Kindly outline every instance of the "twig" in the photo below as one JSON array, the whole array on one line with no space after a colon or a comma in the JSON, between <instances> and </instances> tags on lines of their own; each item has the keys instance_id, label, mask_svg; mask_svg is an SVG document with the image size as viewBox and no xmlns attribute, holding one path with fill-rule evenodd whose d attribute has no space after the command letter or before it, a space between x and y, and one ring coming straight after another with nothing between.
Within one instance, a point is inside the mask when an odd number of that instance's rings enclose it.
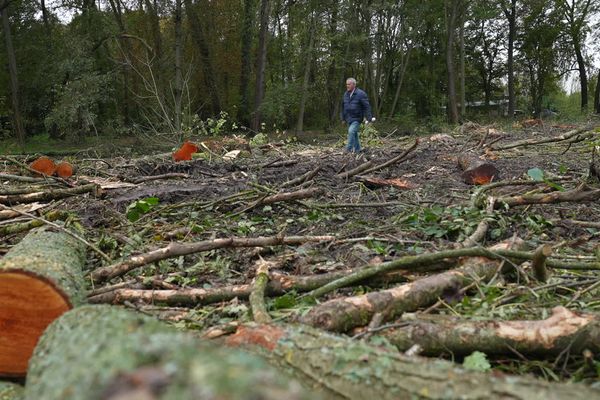
<instances>
[{"instance_id":1,"label":"twig","mask_svg":"<svg viewBox=\"0 0 600 400\"><path fill-rule=\"evenodd\" d=\"M532 267L536 279L541 282L547 282L549 276L549 272L545 265L547 257L551 255L553 250L550 245L545 244L538 247L534 253L534 256L532 260Z\"/></svg>"},{"instance_id":2,"label":"twig","mask_svg":"<svg viewBox=\"0 0 600 400\"><path fill-rule=\"evenodd\" d=\"M402 161L403 161L406 156L416 149L419 143L419 139L417 138L413 144L412 146L411 146L402 153L399 155L387 161L382 164L378 165L366 170L367 171L363 171L363 174L367 174L384 168L389 166L397 162Z\"/></svg>"},{"instance_id":3,"label":"twig","mask_svg":"<svg viewBox=\"0 0 600 400\"><path fill-rule=\"evenodd\" d=\"M10 210L18 213L21 215L27 216L34 219L42 221L45 224L53 227L71 236L77 240L81 242L87 246L99 255L105 260L110 263L112 259L98 248L94 245L90 243L80 236L61 226L42 218L29 213L20 211L10 207L0 204L0 208L6 210Z\"/></svg>"}]
</instances>

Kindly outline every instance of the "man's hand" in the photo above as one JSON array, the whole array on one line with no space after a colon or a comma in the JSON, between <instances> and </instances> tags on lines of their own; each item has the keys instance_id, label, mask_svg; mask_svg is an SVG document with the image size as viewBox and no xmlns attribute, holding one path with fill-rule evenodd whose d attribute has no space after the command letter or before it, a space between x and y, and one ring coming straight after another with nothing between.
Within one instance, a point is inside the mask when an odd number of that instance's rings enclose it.
<instances>
[{"instance_id":1,"label":"man's hand","mask_svg":"<svg viewBox=\"0 0 600 400\"><path fill-rule=\"evenodd\" d=\"M345 122L347 121L343 120L341 121L342 125L345 125L347 123Z\"/></svg>"},{"instance_id":2,"label":"man's hand","mask_svg":"<svg viewBox=\"0 0 600 400\"><path fill-rule=\"evenodd\" d=\"M374 118L373 116L371 119L371 122L375 122L376 120L375 116Z\"/></svg>"}]
</instances>

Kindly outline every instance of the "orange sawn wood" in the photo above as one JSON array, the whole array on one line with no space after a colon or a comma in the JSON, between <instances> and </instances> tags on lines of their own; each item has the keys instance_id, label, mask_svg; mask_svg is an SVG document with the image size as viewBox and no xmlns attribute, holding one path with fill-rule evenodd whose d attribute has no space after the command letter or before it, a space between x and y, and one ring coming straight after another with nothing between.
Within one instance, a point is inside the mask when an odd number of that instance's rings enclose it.
<instances>
[{"instance_id":1,"label":"orange sawn wood","mask_svg":"<svg viewBox=\"0 0 600 400\"><path fill-rule=\"evenodd\" d=\"M56 169L55 163L49 158L45 156L41 156L30 164L30 168L43 175L49 176L53 175Z\"/></svg>"}]
</instances>

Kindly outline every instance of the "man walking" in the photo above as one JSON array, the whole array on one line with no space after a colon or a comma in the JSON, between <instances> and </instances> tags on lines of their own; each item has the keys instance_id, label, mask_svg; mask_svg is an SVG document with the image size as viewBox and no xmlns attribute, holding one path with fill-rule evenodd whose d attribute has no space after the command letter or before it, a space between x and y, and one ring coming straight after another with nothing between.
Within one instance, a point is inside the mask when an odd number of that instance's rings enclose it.
<instances>
[{"instance_id":1,"label":"man walking","mask_svg":"<svg viewBox=\"0 0 600 400\"><path fill-rule=\"evenodd\" d=\"M366 93L362 90L356 87L356 81L353 77L346 80L346 91L343 96L342 115L342 122L348 124L348 142L346 148L346 152L360 152L361 150L358 134L360 123L366 118L365 123L374 122L375 118L372 116L371 107Z\"/></svg>"}]
</instances>

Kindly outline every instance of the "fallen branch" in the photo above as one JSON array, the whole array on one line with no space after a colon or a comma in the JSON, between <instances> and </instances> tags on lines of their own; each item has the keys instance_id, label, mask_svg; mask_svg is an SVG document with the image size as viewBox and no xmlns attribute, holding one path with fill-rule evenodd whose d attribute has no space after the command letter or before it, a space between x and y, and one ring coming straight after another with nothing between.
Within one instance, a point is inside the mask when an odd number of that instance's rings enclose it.
<instances>
[{"instance_id":1,"label":"fallen branch","mask_svg":"<svg viewBox=\"0 0 600 400\"><path fill-rule=\"evenodd\" d=\"M271 322L271 318L268 313L265 303L265 295L266 289L269 279L269 263L260 258L256 271L256 275L252 284L252 290L249 299L253 317L255 322L260 323L267 323Z\"/></svg>"},{"instance_id":2,"label":"fallen branch","mask_svg":"<svg viewBox=\"0 0 600 400\"><path fill-rule=\"evenodd\" d=\"M242 300L248 299L253 289L251 285L247 284L206 289L200 288L191 288L172 290L149 290L130 288L137 281L131 280L126 282L109 286L105 288L99 288L90 293L88 303L98 303L121 304L128 302L160 303L173 306L178 305L191 306L204 305L231 300L235 298ZM354 270L339 271L322 274L301 276L287 275L275 272L270 273L265 292L267 296L279 296L290 292L303 293L320 287L332 281L356 271ZM397 272L392 272L360 282L368 285L380 286L408 281L404 274Z\"/></svg>"},{"instance_id":3,"label":"fallen branch","mask_svg":"<svg viewBox=\"0 0 600 400\"><path fill-rule=\"evenodd\" d=\"M89 184L70 188L49 190L44 192L38 192L19 195L0 195L0 204L11 205L21 203L43 202L65 198L86 193L93 193L94 196L99 196L100 192L99 186L95 184Z\"/></svg>"},{"instance_id":4,"label":"fallen branch","mask_svg":"<svg viewBox=\"0 0 600 400\"><path fill-rule=\"evenodd\" d=\"M301 184L314 178L319 171L320 171L322 167L321 166L317 166L316 168L298 177L288 181L280 185L280 188L292 187Z\"/></svg>"},{"instance_id":5,"label":"fallen branch","mask_svg":"<svg viewBox=\"0 0 600 400\"><path fill-rule=\"evenodd\" d=\"M583 185L575 189L567 191L558 191L549 193L535 194L528 194L516 196L498 197L496 200L496 208L501 208L505 206L511 207L534 204L549 204L565 202L574 202L597 201L600 199L600 189L586 189Z\"/></svg>"},{"instance_id":6,"label":"fallen branch","mask_svg":"<svg viewBox=\"0 0 600 400\"><path fill-rule=\"evenodd\" d=\"M462 242L457 245L458 248L466 248L475 246L484 239L486 235L489 228L489 222L491 218L493 211L495 202L495 198L489 196L488 203L485 213L475 230L471 235Z\"/></svg>"},{"instance_id":7,"label":"fallen branch","mask_svg":"<svg viewBox=\"0 0 600 400\"><path fill-rule=\"evenodd\" d=\"M313 307L309 312L300 319L303 323L323 329L338 332L345 332L355 327L367 325L375 313L383 313L385 320L389 320L404 312L413 311L432 304L440 297L451 296L463 287L468 285L475 281L488 281L497 273L500 263L499 261L481 257L462 258L460 267L446 272L426 277L404 285L378 292L374 292L359 296L334 299ZM512 241L499 244L491 248L490 252L513 247ZM516 239L514 246L524 246L522 241Z\"/></svg>"},{"instance_id":8,"label":"fallen branch","mask_svg":"<svg viewBox=\"0 0 600 400\"><path fill-rule=\"evenodd\" d=\"M518 141L501 146L494 146L488 147L492 150L505 150L518 147L535 145L556 142L568 140L584 132L590 131L595 128L591 125L586 125L586 126L575 129L554 137L539 139L527 139Z\"/></svg>"},{"instance_id":9,"label":"fallen branch","mask_svg":"<svg viewBox=\"0 0 600 400\"><path fill-rule=\"evenodd\" d=\"M483 373L468 371L457 367L454 363L443 360L430 360L418 357L411 357L356 341L300 326L284 327L275 325L245 326L239 328L236 334L226 340L227 345L251 349L268 358L281 368L292 371L311 380L314 385L322 389L327 398L396 400L401 399L461 399L468 400L489 399L542 400L558 399L585 400L600 397L600 390L579 384L565 384L549 382L525 376L514 376L497 373Z\"/></svg>"},{"instance_id":10,"label":"fallen branch","mask_svg":"<svg viewBox=\"0 0 600 400\"><path fill-rule=\"evenodd\" d=\"M248 247L255 247L281 245L289 245L302 244L308 242L317 242L330 241L336 238L332 236L276 236L272 237L244 238L233 237L210 240L192 243L182 243L172 242L166 247L131 257L124 261L109 266L98 268L89 275L94 282L100 282L120 276L136 268L164 259L206 251L223 248Z\"/></svg>"},{"instance_id":11,"label":"fallen branch","mask_svg":"<svg viewBox=\"0 0 600 400\"><path fill-rule=\"evenodd\" d=\"M64 211L55 210L49 212L45 215L43 219L32 219L28 221L12 224L0 226L0 237L31 230L31 229L43 226L49 221L64 220L70 215Z\"/></svg>"},{"instance_id":12,"label":"fallen branch","mask_svg":"<svg viewBox=\"0 0 600 400\"><path fill-rule=\"evenodd\" d=\"M323 188L314 187L316 188L304 189L292 192L278 193L270 196L266 196L259 199L242 209L233 213L231 216L236 216L259 206L271 204L279 202L283 202L300 200L313 197L319 195L323 193Z\"/></svg>"},{"instance_id":13,"label":"fallen branch","mask_svg":"<svg viewBox=\"0 0 600 400\"><path fill-rule=\"evenodd\" d=\"M335 176L340 179L346 179L361 173L362 172L372 167L374 163L372 160L370 160L348 171L340 173L339 173Z\"/></svg>"},{"instance_id":14,"label":"fallen branch","mask_svg":"<svg viewBox=\"0 0 600 400\"><path fill-rule=\"evenodd\" d=\"M454 318L437 318L430 320L402 321L402 327L389 329L380 333L401 351L405 351L415 344L420 346L424 355L433 356L450 353L456 356L467 355L475 351L479 351L489 354L511 354L513 350L524 355L535 355L545 357L551 355L558 355L566 349L577 355L587 348L595 353L600 350L600 321L597 315L573 312L563 307L555 307L552 311L552 316L544 320L501 321L497 320L477 321L467 321Z\"/></svg>"},{"instance_id":15,"label":"fallen branch","mask_svg":"<svg viewBox=\"0 0 600 400\"><path fill-rule=\"evenodd\" d=\"M384 168L389 166L393 164L404 160L410 153L416 149L419 143L418 137L413 144L413 145L408 148L401 154L379 165L373 167L362 172L363 174L367 174Z\"/></svg>"},{"instance_id":16,"label":"fallen branch","mask_svg":"<svg viewBox=\"0 0 600 400\"><path fill-rule=\"evenodd\" d=\"M151 176L144 176L129 180L131 182L137 184L154 180L168 179L175 178L189 178L190 176L189 174L181 173L168 173L164 174Z\"/></svg>"}]
</instances>

